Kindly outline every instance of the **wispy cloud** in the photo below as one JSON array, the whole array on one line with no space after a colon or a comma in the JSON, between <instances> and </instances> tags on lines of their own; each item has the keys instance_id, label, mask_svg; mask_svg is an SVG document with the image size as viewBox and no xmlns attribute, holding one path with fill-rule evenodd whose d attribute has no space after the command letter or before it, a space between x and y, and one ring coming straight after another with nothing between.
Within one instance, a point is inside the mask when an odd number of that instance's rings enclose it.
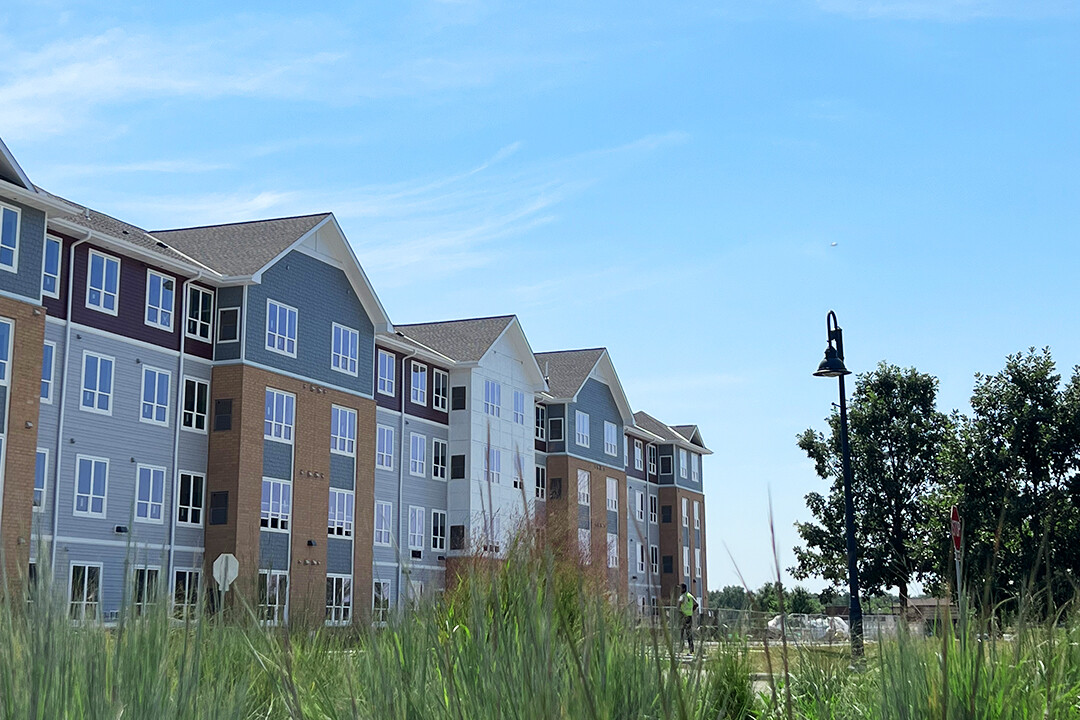
<instances>
[{"instance_id":1,"label":"wispy cloud","mask_svg":"<svg viewBox=\"0 0 1080 720\"><path fill-rule=\"evenodd\" d=\"M1074 16L1080 14L1077 3L1073 0L817 0L818 7L824 11L865 18L950 21L965 21L986 18L1036 18Z\"/></svg>"}]
</instances>

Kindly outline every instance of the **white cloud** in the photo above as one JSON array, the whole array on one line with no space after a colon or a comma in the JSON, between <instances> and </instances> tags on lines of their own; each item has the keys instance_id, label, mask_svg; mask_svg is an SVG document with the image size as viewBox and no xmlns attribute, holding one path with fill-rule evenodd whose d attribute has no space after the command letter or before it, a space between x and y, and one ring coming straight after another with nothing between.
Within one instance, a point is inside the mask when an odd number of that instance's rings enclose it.
<instances>
[{"instance_id":1,"label":"white cloud","mask_svg":"<svg viewBox=\"0 0 1080 720\"><path fill-rule=\"evenodd\" d=\"M1078 14L1077 2L1070 0L817 0L818 7L824 11L865 18L952 21L964 21L982 18L1018 18L1074 16Z\"/></svg>"}]
</instances>

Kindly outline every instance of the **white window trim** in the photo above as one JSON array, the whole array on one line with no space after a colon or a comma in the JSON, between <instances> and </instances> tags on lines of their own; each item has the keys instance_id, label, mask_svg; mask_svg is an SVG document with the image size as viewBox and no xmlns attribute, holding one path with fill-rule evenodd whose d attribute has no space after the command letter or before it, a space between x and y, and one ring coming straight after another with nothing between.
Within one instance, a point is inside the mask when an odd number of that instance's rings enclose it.
<instances>
[{"instance_id":1,"label":"white window trim","mask_svg":"<svg viewBox=\"0 0 1080 720\"><path fill-rule=\"evenodd\" d=\"M649 444L646 449L647 465L647 474L652 475L656 475L658 471L658 462L657 458L658 452L655 445Z\"/></svg>"},{"instance_id":2,"label":"white window trim","mask_svg":"<svg viewBox=\"0 0 1080 720\"><path fill-rule=\"evenodd\" d=\"M189 527L203 527L205 523L204 519L208 511L208 498L206 478L206 473L187 470L179 470L176 475L176 482L173 506L176 512L176 522L178 526ZM190 521L181 521L179 518L181 482L184 475L200 479L202 490L200 494L202 498L202 503L199 509L199 514L200 520L197 524ZM188 505L189 511L188 517L191 517L190 509L195 506Z\"/></svg>"},{"instance_id":3,"label":"white window trim","mask_svg":"<svg viewBox=\"0 0 1080 720\"><path fill-rule=\"evenodd\" d=\"M185 300L186 304L184 316L184 329L186 337L200 342L211 343L214 341L214 327L213 322L215 318L214 308L216 297L213 291L192 284L188 284L188 290ZM210 306L211 308L209 325L207 335L205 338L197 333L193 333L188 330L188 323L191 318L191 313L193 309L192 304L189 298L192 290L202 295L209 295L211 300ZM201 319L197 320L201 324Z\"/></svg>"},{"instance_id":4,"label":"white window trim","mask_svg":"<svg viewBox=\"0 0 1080 720\"><path fill-rule=\"evenodd\" d=\"M116 380L116 358L84 349L80 371L80 388L79 409L84 412L111 416L113 411ZM109 401L107 410L102 410L97 407L97 396L102 393L95 388L95 402L90 408L83 404L83 394L87 389L85 385L86 373L86 359L88 355L99 359L97 379L97 384L100 385L100 359L109 360L112 364L112 371L110 381L110 390L107 394Z\"/></svg>"},{"instance_id":5,"label":"white window trim","mask_svg":"<svg viewBox=\"0 0 1080 720\"><path fill-rule=\"evenodd\" d=\"M394 470L394 454L395 430L392 426L381 424L377 424L376 437L376 458L375 467L379 469L390 470ZM378 438L380 429L388 432L389 442L389 446L386 453L380 453L378 446ZM380 461L380 455L385 455L389 460L389 464L382 464Z\"/></svg>"},{"instance_id":6,"label":"white window trim","mask_svg":"<svg viewBox=\"0 0 1080 720\"><path fill-rule=\"evenodd\" d=\"M699 579L702 577L701 558L701 548L694 548L694 563L695 577Z\"/></svg>"},{"instance_id":7,"label":"white window trim","mask_svg":"<svg viewBox=\"0 0 1080 720\"><path fill-rule=\"evenodd\" d=\"M133 500L134 508L132 517L134 521L141 524L160 525L164 524L169 504L166 489L167 477L168 473L166 467L146 464L137 464ZM161 471L162 483L161 519L155 520L149 517L143 518L139 517L137 509L137 505L139 501L138 492L141 473L144 469L151 471L151 497L152 499L153 477L152 471ZM148 501L152 505L153 501Z\"/></svg>"},{"instance_id":8,"label":"white window trim","mask_svg":"<svg viewBox=\"0 0 1080 720\"><path fill-rule=\"evenodd\" d=\"M645 498L645 492L636 489L635 500L636 505L635 510L636 515L635 516L638 522L644 522L646 517Z\"/></svg>"},{"instance_id":9,"label":"white window trim","mask_svg":"<svg viewBox=\"0 0 1080 720\"><path fill-rule=\"evenodd\" d=\"M293 415L291 423L286 423L286 419L283 415L281 422L282 430L282 437L275 437L272 431L268 435L265 430L265 416L264 419L264 433L263 438L266 440L292 445L295 440L296 428L296 395L285 391L267 386L265 389L266 394L272 392L293 398ZM284 428L290 428L289 437L286 439ZM278 422L272 418L271 424L272 426ZM208 411L209 409L209 395L208 397Z\"/></svg>"},{"instance_id":10,"label":"white window trim","mask_svg":"<svg viewBox=\"0 0 1080 720\"><path fill-rule=\"evenodd\" d=\"M547 474L546 467L541 465L535 465L534 495L536 500L546 501L547 497Z\"/></svg>"},{"instance_id":11,"label":"white window trim","mask_svg":"<svg viewBox=\"0 0 1080 720\"><path fill-rule=\"evenodd\" d=\"M157 329L163 330L171 333L174 326L176 298L176 290L177 284L176 279L163 273L147 268L144 309L144 325ZM162 289L164 292L164 281L173 281L173 299L172 306L168 309L170 321L167 325L157 322L151 322L147 317L148 311L151 307L150 302L151 276L156 276L162 279ZM161 308L157 307L159 314L160 319Z\"/></svg>"},{"instance_id":12,"label":"white window trim","mask_svg":"<svg viewBox=\"0 0 1080 720\"><path fill-rule=\"evenodd\" d=\"M352 518L338 519L333 527L342 529L342 533L330 533L329 516L328 511L328 538L350 539L354 536L356 527L355 524L356 513L355 498L355 491L345 489L330 487L328 493L328 501L330 494L337 493L346 496L346 500L344 509L347 511L348 507L347 497L351 496L353 500L352 505Z\"/></svg>"},{"instance_id":13,"label":"white window trim","mask_svg":"<svg viewBox=\"0 0 1080 720\"><path fill-rule=\"evenodd\" d=\"M448 529L448 514L445 510L432 509L430 514L431 516L431 531L430 536L431 550L434 552L446 552ZM436 538L435 532L436 526L435 520L436 516L442 516L442 536L438 538L441 542L441 546L437 547L435 542Z\"/></svg>"},{"instance_id":14,"label":"white window trim","mask_svg":"<svg viewBox=\"0 0 1080 720\"><path fill-rule=\"evenodd\" d=\"M683 549L683 572L684 578L689 578L691 571L690 560L689 547L684 545L682 549Z\"/></svg>"},{"instance_id":15,"label":"white window trim","mask_svg":"<svg viewBox=\"0 0 1080 720\"><path fill-rule=\"evenodd\" d=\"M373 545L383 547L390 547L393 542L393 504L385 501L376 501L373 522ZM379 526L380 512L381 507L387 507L389 511L385 513L389 523L389 527L384 530L380 530ZM386 537L386 541L380 541L379 536L381 532L385 532Z\"/></svg>"},{"instance_id":16,"label":"white window trim","mask_svg":"<svg viewBox=\"0 0 1080 720\"><path fill-rule=\"evenodd\" d=\"M85 307L92 310L114 316L118 315L120 288L122 277L122 266L120 258L101 252L95 249L91 248L88 252L86 267L86 288ZM103 262L107 264L109 260L115 261L117 265L116 301L114 310L109 310L103 306L97 306L90 303L91 281L91 270L92 258L96 255L103 258ZM103 264L103 274L102 279L104 283L106 273ZM106 292L105 288L101 288L103 299Z\"/></svg>"},{"instance_id":17,"label":"white window trim","mask_svg":"<svg viewBox=\"0 0 1080 720\"><path fill-rule=\"evenodd\" d=\"M590 447L591 428L589 415L579 410L575 410L575 440L576 444L582 447ZM581 429L582 425L586 425L586 431L583 433ZM581 421L584 417L584 422Z\"/></svg>"},{"instance_id":18,"label":"white window trim","mask_svg":"<svg viewBox=\"0 0 1080 720\"><path fill-rule=\"evenodd\" d=\"M431 477L436 480L445 481L448 479L449 456L449 446L447 441L433 436L431 451ZM443 448L443 454L442 475L440 476L435 473L436 467L435 458L437 457L436 448L437 444L441 444Z\"/></svg>"},{"instance_id":19,"label":"white window trim","mask_svg":"<svg viewBox=\"0 0 1080 720\"><path fill-rule=\"evenodd\" d=\"M267 626L287 625L290 605L291 583L291 578L288 570L259 570L259 576L266 575L267 595L272 581L274 582L276 598L280 599L280 578L285 577L285 594L284 603L277 603L272 606L268 604L259 604L261 614L266 613L271 607L275 608L274 619L267 619L263 616L262 623Z\"/></svg>"},{"instance_id":20,"label":"white window trim","mask_svg":"<svg viewBox=\"0 0 1080 720\"><path fill-rule=\"evenodd\" d=\"M409 399L411 404L427 407L427 388L428 368L427 364L413 360L411 360L409 370ZM418 387L414 384L418 372L422 378L423 383L422 387Z\"/></svg>"},{"instance_id":21,"label":"white window trim","mask_svg":"<svg viewBox=\"0 0 1080 720\"><path fill-rule=\"evenodd\" d=\"M426 509L421 506L416 506L410 505L408 518L409 524L407 541L409 550L424 550L424 539L426 535ZM413 532L413 527L414 515L419 517L419 543L414 542L414 536L418 534Z\"/></svg>"},{"instance_id":22,"label":"white window trim","mask_svg":"<svg viewBox=\"0 0 1080 720\"><path fill-rule=\"evenodd\" d=\"M688 499L684 496L681 500L681 505L682 527L689 528L689 520Z\"/></svg>"},{"instance_id":23,"label":"white window trim","mask_svg":"<svg viewBox=\"0 0 1080 720\"><path fill-rule=\"evenodd\" d=\"M501 384L492 380L485 379L484 407L484 414L490 415L494 417L501 417ZM490 388L490 399L489 401L489 390Z\"/></svg>"},{"instance_id":24,"label":"white window trim","mask_svg":"<svg viewBox=\"0 0 1080 720\"><path fill-rule=\"evenodd\" d=\"M648 566L648 559L645 545L641 543L638 543L638 564L637 569L639 574L644 574Z\"/></svg>"},{"instance_id":25,"label":"white window trim","mask_svg":"<svg viewBox=\"0 0 1080 720\"><path fill-rule=\"evenodd\" d=\"M449 383L449 372L432 367L432 409L448 413L450 388ZM443 386L445 393L441 396L435 391L438 386L437 378L443 377Z\"/></svg>"},{"instance_id":26,"label":"white window trim","mask_svg":"<svg viewBox=\"0 0 1080 720\"><path fill-rule=\"evenodd\" d=\"M56 378L56 349L57 347L55 342L46 340L42 345L51 347L52 351L50 367L50 375L48 383L49 391L47 397L40 397L40 403L45 404L53 404L54 389Z\"/></svg>"},{"instance_id":27,"label":"white window trim","mask_svg":"<svg viewBox=\"0 0 1080 720\"><path fill-rule=\"evenodd\" d=\"M391 582L388 580L375 579L372 583L372 620L377 624L384 624L389 618L391 603L390 595L391 591ZM377 600L383 605L375 606ZM377 586L381 592L376 592Z\"/></svg>"},{"instance_id":28,"label":"white window trim","mask_svg":"<svg viewBox=\"0 0 1080 720\"><path fill-rule=\"evenodd\" d=\"M215 339L218 345L239 343L241 340L242 331L241 326L241 317L242 315L241 308L237 306L230 306L228 307L218 307L216 315L217 329L218 335ZM236 330L237 335L235 339L229 340L222 340L220 337L220 331L223 326L221 319L222 314L231 311L236 311L237 315Z\"/></svg>"},{"instance_id":29,"label":"white window trim","mask_svg":"<svg viewBox=\"0 0 1080 720\"><path fill-rule=\"evenodd\" d=\"M107 518L110 463L108 458L77 454L75 458L72 515L78 517ZM79 483L78 470L81 460L89 460L93 462L103 462L105 466L105 482L104 493L102 497L102 510L99 514L91 511L92 502L88 502L86 511L79 511L77 507L78 489ZM91 475L90 499L93 500L92 485L93 480Z\"/></svg>"},{"instance_id":30,"label":"white window trim","mask_svg":"<svg viewBox=\"0 0 1080 720\"><path fill-rule=\"evenodd\" d=\"M619 550L618 535L615 533L606 533L607 547L607 568L619 568Z\"/></svg>"},{"instance_id":31,"label":"white window trim","mask_svg":"<svg viewBox=\"0 0 1080 720\"><path fill-rule=\"evenodd\" d=\"M426 477L427 469L427 447L426 436L421 433L410 432L409 441L409 475L416 477ZM419 447L424 456L418 459L414 457L413 453L417 446L416 440L420 439ZM414 466L419 463L419 471L414 470Z\"/></svg>"},{"instance_id":32,"label":"white window trim","mask_svg":"<svg viewBox=\"0 0 1080 720\"><path fill-rule=\"evenodd\" d=\"M183 567L174 567L171 582L167 589L170 613L171 617L179 619L176 612L178 607L184 608L184 613L181 617L187 619L193 619L198 617L200 609L200 601L199 590L203 577L201 568ZM191 599L191 594L194 593L194 606L186 602L177 604L175 595L177 576L181 573L190 576L185 584L185 600Z\"/></svg>"},{"instance_id":33,"label":"white window trim","mask_svg":"<svg viewBox=\"0 0 1080 720\"><path fill-rule=\"evenodd\" d=\"M679 477L682 479L688 479L688 453L685 449L679 448Z\"/></svg>"},{"instance_id":34,"label":"white window trim","mask_svg":"<svg viewBox=\"0 0 1080 720\"><path fill-rule=\"evenodd\" d=\"M358 423L358 414L355 409L333 404L331 414L332 423L331 432L331 453L351 457L356 457L356 439ZM335 435L337 429L334 425L333 420L333 416L334 410L352 415L352 437ZM346 446L351 438L353 451L341 450L336 447L335 439L343 437L346 441Z\"/></svg>"},{"instance_id":35,"label":"white window trim","mask_svg":"<svg viewBox=\"0 0 1080 720\"><path fill-rule=\"evenodd\" d=\"M535 424L534 431L534 439L545 443L547 439L547 417L546 406L537 403L534 407L534 415L539 414L538 420Z\"/></svg>"},{"instance_id":36,"label":"white window trim","mask_svg":"<svg viewBox=\"0 0 1080 720\"><path fill-rule=\"evenodd\" d=\"M21 241L21 209L15 206L0 202L0 221L2 221L2 209L7 209L12 211L16 214L15 235L15 244L13 250L13 261L11 266L0 264L0 269L14 273L18 272Z\"/></svg>"},{"instance_id":37,"label":"white window trim","mask_svg":"<svg viewBox=\"0 0 1080 720\"><path fill-rule=\"evenodd\" d=\"M700 521L700 505L699 501L694 500L693 503L693 509L694 529L699 530L701 526Z\"/></svg>"},{"instance_id":38,"label":"white window trim","mask_svg":"<svg viewBox=\"0 0 1080 720\"><path fill-rule=\"evenodd\" d=\"M43 297L47 297L59 299L60 295L61 280L63 264L63 243L60 239L50 235L46 235L45 244L43 245L42 260L42 284L41 288ZM56 291L50 293L44 289L44 280L46 273L47 248L50 241L58 244L56 283Z\"/></svg>"},{"instance_id":39,"label":"white window trim","mask_svg":"<svg viewBox=\"0 0 1080 720\"><path fill-rule=\"evenodd\" d=\"M360 334L357 329L334 322L332 323L331 340L331 369L340 373L355 377L359 374L360 363L359 356ZM356 334L357 340L357 357L353 358L346 353L338 354L348 363L354 359L357 367L356 371L349 370L348 367L343 368L334 366L335 354L333 346L335 328L345 332ZM297 333L299 327L297 315Z\"/></svg>"},{"instance_id":40,"label":"white window trim","mask_svg":"<svg viewBox=\"0 0 1080 720\"><path fill-rule=\"evenodd\" d=\"M353 580L351 574L331 573L327 573L326 576L327 581L342 581L342 588L345 582L349 583L349 593L347 603L343 600L343 604L327 606L327 616L324 623L328 626L340 627L351 624L353 615L353 603L354 595ZM348 616L348 619L344 619L334 620L331 616L335 613ZM334 596L336 597L336 586Z\"/></svg>"},{"instance_id":41,"label":"white window trim","mask_svg":"<svg viewBox=\"0 0 1080 720\"><path fill-rule=\"evenodd\" d=\"M387 351L379 348L376 354L376 391L380 394L393 397L396 391L396 354ZM381 356L386 356L389 362L387 366L390 370L391 376L386 379L386 383L389 387L388 391L380 387L382 379L380 372L382 367Z\"/></svg>"},{"instance_id":42,"label":"white window trim","mask_svg":"<svg viewBox=\"0 0 1080 720\"><path fill-rule=\"evenodd\" d=\"M605 454L615 457L618 455L618 444L617 440L618 436L617 426L615 424L605 420L604 423L604 450ZM610 443L608 440L609 433L613 439Z\"/></svg>"},{"instance_id":43,"label":"white window trim","mask_svg":"<svg viewBox=\"0 0 1080 720\"><path fill-rule=\"evenodd\" d=\"M659 520L659 512L658 495L648 494L648 515L650 524L658 524Z\"/></svg>"},{"instance_id":44,"label":"white window trim","mask_svg":"<svg viewBox=\"0 0 1080 720\"><path fill-rule=\"evenodd\" d=\"M644 450L642 441L638 439L634 439L634 464L635 470L640 471L644 469Z\"/></svg>"},{"instance_id":45,"label":"white window trim","mask_svg":"<svg viewBox=\"0 0 1080 720\"><path fill-rule=\"evenodd\" d=\"M270 352L289 357L296 358L299 347L299 313L297 308L271 298L267 298L266 305L266 325L263 336L265 349ZM291 353L286 350L276 348L269 343L269 321L272 304L276 305L296 313L296 336L293 340L294 344L294 349ZM288 335L280 332L276 334L288 339Z\"/></svg>"},{"instance_id":46,"label":"white window trim","mask_svg":"<svg viewBox=\"0 0 1080 720\"><path fill-rule=\"evenodd\" d=\"M181 415L181 429L185 431L201 434L208 434L210 424L209 420L211 413L211 406L210 383L206 380L197 377L184 375L181 387L181 393L179 398ZM195 419L199 414L197 410L197 403L198 393L196 388L196 407L192 411L192 426L184 425L183 415L186 411L183 405L186 394L186 387L189 382L205 385L206 391L207 403L205 416L204 429L199 429L194 425Z\"/></svg>"},{"instance_id":47,"label":"white window trim","mask_svg":"<svg viewBox=\"0 0 1080 720\"><path fill-rule=\"evenodd\" d=\"M606 479L606 509L614 512L618 512L618 478L608 477Z\"/></svg>"},{"instance_id":48,"label":"white window trim","mask_svg":"<svg viewBox=\"0 0 1080 720\"><path fill-rule=\"evenodd\" d=\"M691 478L693 482L699 482L700 478L701 460L701 456L695 453L691 453Z\"/></svg>"},{"instance_id":49,"label":"white window trim","mask_svg":"<svg viewBox=\"0 0 1080 720\"><path fill-rule=\"evenodd\" d=\"M524 393L518 390L513 390L513 409L512 413L514 423L525 426L526 413L525 412L527 403ZM520 403L520 411L519 408L519 401Z\"/></svg>"},{"instance_id":50,"label":"white window trim","mask_svg":"<svg viewBox=\"0 0 1080 720\"><path fill-rule=\"evenodd\" d=\"M35 483L36 481L36 464L37 454L44 454L45 458L45 462L43 472L43 481L44 485L42 491L41 505L33 508L33 512L45 512L48 497L50 453L49 449L44 447L37 447L35 454ZM38 489L35 486L34 493Z\"/></svg>"},{"instance_id":51,"label":"white window trim","mask_svg":"<svg viewBox=\"0 0 1080 720\"><path fill-rule=\"evenodd\" d=\"M658 575L660 571L660 564L659 545L649 545L649 554L650 570L653 575Z\"/></svg>"},{"instance_id":52,"label":"white window trim","mask_svg":"<svg viewBox=\"0 0 1080 720\"><path fill-rule=\"evenodd\" d=\"M577 492L579 505L591 506L591 474L590 472L579 469L577 476ZM582 488L582 480L585 480L584 491Z\"/></svg>"},{"instance_id":53,"label":"white window trim","mask_svg":"<svg viewBox=\"0 0 1080 720\"><path fill-rule=\"evenodd\" d=\"M171 372L163 369L147 365L142 365L141 384L139 400L139 421L142 423L168 427L170 414L171 400ZM167 379L167 394L165 406L165 421L158 421L152 418L147 419L143 417L142 408L145 401L146 379L147 371L151 371L160 374L164 374ZM157 407L156 387L155 386L154 401L153 406ZM209 404L209 394L208 396L208 406Z\"/></svg>"},{"instance_id":54,"label":"white window trim","mask_svg":"<svg viewBox=\"0 0 1080 720\"><path fill-rule=\"evenodd\" d=\"M74 574L74 566L80 566L85 568L94 567L98 568L98 592L96 606L96 615L89 620L94 621L101 619L102 613L102 590L104 586L103 562L87 561L72 561L69 565L69 576L66 603L68 610L68 614L70 614L72 603L71 597L73 588ZM85 586L82 603L84 612L86 603ZM84 613L78 620L84 622L87 620Z\"/></svg>"},{"instance_id":55,"label":"white window trim","mask_svg":"<svg viewBox=\"0 0 1080 720\"><path fill-rule=\"evenodd\" d=\"M291 480L263 476L260 486L260 521L259 530L269 532L286 534L290 534L293 526L292 517L295 499ZM267 482L280 484L289 488L289 509L287 515L279 513L277 518L279 527L283 519L288 525L284 528L278 527L270 527L269 522L275 518L272 510L268 510L271 516L267 519L268 523L265 527L262 524L261 494L262 484Z\"/></svg>"}]
</instances>

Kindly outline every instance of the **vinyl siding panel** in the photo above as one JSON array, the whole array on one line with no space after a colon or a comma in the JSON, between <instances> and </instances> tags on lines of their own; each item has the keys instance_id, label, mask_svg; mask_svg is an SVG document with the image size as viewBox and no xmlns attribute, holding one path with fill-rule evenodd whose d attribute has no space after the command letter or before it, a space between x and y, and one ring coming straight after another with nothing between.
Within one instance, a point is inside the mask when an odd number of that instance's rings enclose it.
<instances>
[{"instance_id":1,"label":"vinyl siding panel","mask_svg":"<svg viewBox=\"0 0 1080 720\"><path fill-rule=\"evenodd\" d=\"M330 454L330 467L329 484L331 488L353 490L355 485L356 466L355 458L334 453Z\"/></svg>"},{"instance_id":2,"label":"vinyl siding panel","mask_svg":"<svg viewBox=\"0 0 1080 720\"><path fill-rule=\"evenodd\" d=\"M622 445L623 428L620 413L609 388L604 384L590 377L584 384L578 395L578 401L567 404L566 441L566 451L574 455L592 460L602 464L623 470ZM589 414L590 447L584 447L576 443L576 414L577 410ZM615 423L616 427L616 456L608 455L604 449L604 421Z\"/></svg>"},{"instance_id":3,"label":"vinyl siding panel","mask_svg":"<svg viewBox=\"0 0 1080 720\"><path fill-rule=\"evenodd\" d=\"M279 479L291 480L293 476L293 446L285 443L263 439L263 476Z\"/></svg>"},{"instance_id":4,"label":"vinyl siding panel","mask_svg":"<svg viewBox=\"0 0 1080 720\"><path fill-rule=\"evenodd\" d=\"M289 549L290 537L288 533L263 530L260 533L260 554L259 565L260 569L289 569Z\"/></svg>"},{"instance_id":5,"label":"vinyl siding panel","mask_svg":"<svg viewBox=\"0 0 1080 720\"><path fill-rule=\"evenodd\" d=\"M24 297L30 302L37 304L41 297L41 278L45 228L45 213L40 210L26 206L14 201L4 198L1 202L5 205L18 209L20 213L17 254L17 271L0 270L0 290Z\"/></svg>"},{"instance_id":6,"label":"vinyl siding panel","mask_svg":"<svg viewBox=\"0 0 1080 720\"><path fill-rule=\"evenodd\" d=\"M341 538L327 538L327 557L326 572L332 574L352 574L352 561L353 545L350 540Z\"/></svg>"}]
</instances>

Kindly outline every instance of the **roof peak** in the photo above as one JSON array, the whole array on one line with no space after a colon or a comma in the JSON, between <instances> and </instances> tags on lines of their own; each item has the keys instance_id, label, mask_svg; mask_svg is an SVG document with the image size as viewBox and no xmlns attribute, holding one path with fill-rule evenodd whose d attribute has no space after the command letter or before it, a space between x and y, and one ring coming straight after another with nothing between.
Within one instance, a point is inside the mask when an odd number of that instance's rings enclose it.
<instances>
[{"instance_id":1,"label":"roof peak","mask_svg":"<svg viewBox=\"0 0 1080 720\"><path fill-rule=\"evenodd\" d=\"M395 323L396 328L403 328L432 325L441 325L457 323L473 322L502 319L509 321L517 317L511 313L506 315L496 315L480 317L466 318L415 323Z\"/></svg>"},{"instance_id":2,"label":"roof peak","mask_svg":"<svg viewBox=\"0 0 1080 720\"><path fill-rule=\"evenodd\" d=\"M277 217L226 223L217 223L201 225L172 228L165 228L149 231L152 234L156 232L170 232L183 231L240 226L291 220L330 216L332 212L320 212Z\"/></svg>"}]
</instances>

